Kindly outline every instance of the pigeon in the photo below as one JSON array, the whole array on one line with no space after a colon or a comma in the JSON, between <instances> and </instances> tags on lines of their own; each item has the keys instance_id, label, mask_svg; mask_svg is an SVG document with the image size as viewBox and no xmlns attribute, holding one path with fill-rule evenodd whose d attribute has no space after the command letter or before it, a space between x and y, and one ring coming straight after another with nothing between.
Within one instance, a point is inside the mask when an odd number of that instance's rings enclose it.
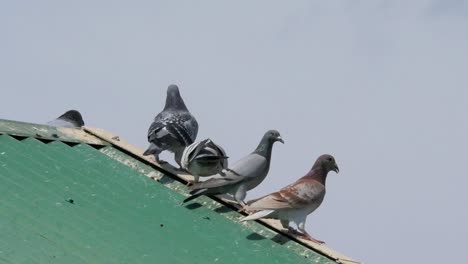
<instances>
[{"instance_id":1,"label":"pigeon","mask_svg":"<svg viewBox=\"0 0 468 264\"><path fill-rule=\"evenodd\" d=\"M215 194L231 194L237 202L242 205L245 205L244 200L248 191L256 187L264 180L268 173L270 165L273 144L277 141L284 142L277 130L269 130L264 135L255 151L238 161L230 168L225 170L206 181L193 185L190 192L191 196L185 199L183 203L187 202L202 195Z\"/></svg>"},{"instance_id":2,"label":"pigeon","mask_svg":"<svg viewBox=\"0 0 468 264\"><path fill-rule=\"evenodd\" d=\"M186 170L188 172L193 175L194 179L193 183L198 183L200 176L211 176L216 174L220 172L228 167L228 158L223 148L216 144L210 139L205 139L205 140L191 144L184 149L181 159L178 163L181 164L182 169Z\"/></svg>"},{"instance_id":3,"label":"pigeon","mask_svg":"<svg viewBox=\"0 0 468 264\"><path fill-rule=\"evenodd\" d=\"M157 162L160 162L159 155L162 151L167 150L176 154L182 152L185 146L192 144L195 140L198 132L198 124L196 120L187 108L179 92L179 88L173 84L168 87L166 101L164 109L155 117L153 122L150 126L148 132L148 141L150 144L149 148L142 155L154 155Z\"/></svg>"},{"instance_id":4,"label":"pigeon","mask_svg":"<svg viewBox=\"0 0 468 264\"><path fill-rule=\"evenodd\" d=\"M314 238L305 230L305 224L307 215L311 213L319 207L323 200L325 195L325 183L327 175L329 171L334 171L338 173L339 169L333 156L327 154L319 157L309 172L303 177L298 180L294 183L287 186L278 191L248 202L244 209L251 211L258 211L240 220L241 222L263 218L270 218L279 219L282 226L288 230L288 232L301 236L317 243L325 243ZM290 227L291 222L297 225L299 232Z\"/></svg>"},{"instance_id":5,"label":"pigeon","mask_svg":"<svg viewBox=\"0 0 468 264\"><path fill-rule=\"evenodd\" d=\"M82 118L82 116L79 111L75 110L69 110L54 120L48 122L47 125L58 127L74 128L78 128L84 126L84 122Z\"/></svg>"}]
</instances>

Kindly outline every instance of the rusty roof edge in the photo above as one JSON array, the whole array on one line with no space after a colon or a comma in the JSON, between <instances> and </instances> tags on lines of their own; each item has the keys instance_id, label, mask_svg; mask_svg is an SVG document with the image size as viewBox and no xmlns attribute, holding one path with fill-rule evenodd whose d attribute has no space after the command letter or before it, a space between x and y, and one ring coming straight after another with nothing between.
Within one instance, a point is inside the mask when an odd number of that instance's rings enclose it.
<instances>
[{"instance_id":1,"label":"rusty roof edge","mask_svg":"<svg viewBox=\"0 0 468 264\"><path fill-rule=\"evenodd\" d=\"M147 163L161 172L185 184L192 176L186 173L182 173L170 164L165 164L163 165L156 163L152 156L143 156L144 150L131 144L117 136L103 129L84 126L83 130L88 133L121 149L142 161ZM265 227L278 233L280 233L288 237L292 240L310 249L328 257L334 260L338 263L347 264L351 264L362 263L352 259L340 253L329 248L323 244L316 243L303 239L300 237L283 232L279 221L270 219L262 219L257 222L262 223ZM225 199L218 198L217 200L221 201L229 207L236 207L240 209L237 205L234 205Z\"/></svg>"}]
</instances>

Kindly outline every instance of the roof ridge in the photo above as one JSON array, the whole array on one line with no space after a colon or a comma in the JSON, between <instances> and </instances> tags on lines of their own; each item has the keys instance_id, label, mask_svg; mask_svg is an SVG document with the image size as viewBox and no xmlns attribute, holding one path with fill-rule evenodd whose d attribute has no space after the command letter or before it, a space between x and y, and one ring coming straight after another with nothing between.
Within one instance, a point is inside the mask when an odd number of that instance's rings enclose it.
<instances>
[{"instance_id":1,"label":"roof ridge","mask_svg":"<svg viewBox=\"0 0 468 264\"><path fill-rule=\"evenodd\" d=\"M119 136L113 134L103 129L85 126L83 130L88 133L115 146L131 155L148 164L152 167L182 183L187 184L192 176L186 173L182 173L174 167L168 163L162 165L155 162L152 156L143 156L144 150L136 146L135 146L124 140ZM338 263L349 264L362 263L333 250L324 244L319 244L288 233L283 232L279 221L271 219L261 219L256 221L271 230L287 237L291 240L309 249L319 253L334 260ZM230 203L228 199L208 196L215 201L219 202L235 211L241 208L236 204ZM245 216L248 214L237 212Z\"/></svg>"},{"instance_id":2,"label":"roof ridge","mask_svg":"<svg viewBox=\"0 0 468 264\"><path fill-rule=\"evenodd\" d=\"M190 180L192 176L177 169L168 163L163 165L156 163L154 159L150 156L142 156L144 150L103 129L90 127L76 128L70 128L54 127L46 125L0 119L0 134L4 134L22 137L32 137L42 140L81 143L102 147L101 152L148 177L158 181L173 191L186 195L189 192L182 186ZM286 245L291 250L307 257L308 253L304 250L310 250L338 263L350 264L361 263L348 257L329 248L323 244L318 244L284 232L279 221L271 219L261 219L251 223L238 223L238 217L247 214L237 212L240 207L229 200L218 196L207 196L203 204L210 209L214 209L214 206L223 206L230 209L230 211L222 215L241 225L247 225L254 228L252 230L261 235L264 229L259 229L255 230L254 226L258 223L275 234L279 234L283 237L288 239L287 243L295 243L299 247ZM136 168L138 162L152 169L143 171ZM122 155L128 155L136 161L131 163L129 159L121 159ZM164 175L168 175L172 179L169 183L164 179ZM207 199L213 201L213 203L206 203ZM171 184L175 180L180 183L175 184ZM155 174L154 170L160 172ZM118 151L111 151L115 149Z\"/></svg>"}]
</instances>

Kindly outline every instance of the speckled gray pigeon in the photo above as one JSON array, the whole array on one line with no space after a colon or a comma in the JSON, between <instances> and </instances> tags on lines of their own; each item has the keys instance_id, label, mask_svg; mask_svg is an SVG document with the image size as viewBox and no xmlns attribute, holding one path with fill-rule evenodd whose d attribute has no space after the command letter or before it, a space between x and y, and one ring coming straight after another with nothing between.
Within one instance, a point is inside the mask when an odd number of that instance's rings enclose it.
<instances>
[{"instance_id":1,"label":"speckled gray pigeon","mask_svg":"<svg viewBox=\"0 0 468 264\"><path fill-rule=\"evenodd\" d=\"M279 219L283 227L288 229L288 232L299 235L305 238L318 243L324 243L312 237L305 229L306 217L320 206L325 196L325 183L328 172L331 171L340 172L333 156L329 155L322 155L317 160L310 171L303 177L298 180L294 183L283 188L279 191L248 202L244 209L257 212L250 215L242 219L241 222L251 220L255 220L261 218L270 218ZM297 225L299 232L289 226L291 222Z\"/></svg>"},{"instance_id":2,"label":"speckled gray pigeon","mask_svg":"<svg viewBox=\"0 0 468 264\"><path fill-rule=\"evenodd\" d=\"M256 187L264 180L268 173L270 165L273 144L277 141L284 142L277 130L269 130L264 135L255 151L238 161L229 169L224 170L207 181L193 185L190 192L191 196L185 199L184 203L203 195L216 194L229 194L233 196L236 201L242 205L245 205L244 200L248 191Z\"/></svg>"},{"instance_id":3,"label":"speckled gray pigeon","mask_svg":"<svg viewBox=\"0 0 468 264\"><path fill-rule=\"evenodd\" d=\"M157 162L160 162L159 155L162 151L167 150L174 153L182 152L184 147L190 145L195 141L198 131L198 124L196 120L189 111L180 95L178 87L175 85L170 85L167 90L167 95L164 109L154 118L154 122L150 126L148 132L148 140L150 144L149 148L142 155L154 155Z\"/></svg>"},{"instance_id":4,"label":"speckled gray pigeon","mask_svg":"<svg viewBox=\"0 0 468 264\"><path fill-rule=\"evenodd\" d=\"M69 110L54 120L48 122L47 125L58 127L60 127L75 128L84 126L84 122L82 116L79 111L75 110Z\"/></svg>"},{"instance_id":5,"label":"speckled gray pigeon","mask_svg":"<svg viewBox=\"0 0 468 264\"><path fill-rule=\"evenodd\" d=\"M228 158L223 148L214 142L210 139L205 139L205 140L193 143L185 148L182 154L181 161L177 163L179 163L183 169L190 173L194 178L194 183L198 183L200 175L202 177L215 175L228 167Z\"/></svg>"}]
</instances>

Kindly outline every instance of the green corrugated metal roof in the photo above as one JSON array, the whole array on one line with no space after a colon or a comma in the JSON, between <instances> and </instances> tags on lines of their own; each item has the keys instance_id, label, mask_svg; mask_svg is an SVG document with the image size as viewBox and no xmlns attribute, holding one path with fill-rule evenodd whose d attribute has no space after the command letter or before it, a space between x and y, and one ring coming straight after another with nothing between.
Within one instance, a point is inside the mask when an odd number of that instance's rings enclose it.
<instances>
[{"instance_id":1,"label":"green corrugated metal roof","mask_svg":"<svg viewBox=\"0 0 468 264\"><path fill-rule=\"evenodd\" d=\"M48 137L45 131L40 137L27 124L0 120L0 156L0 262L13 263L336 263L330 259L255 222L244 224L237 223L240 214L207 197L202 197L199 204L195 203L187 206L180 205L187 191L184 185L117 147L87 134L88 140L82 140L82 136L71 134ZM148 175L159 180L154 181ZM91 143L76 143L87 141Z\"/></svg>"}]
</instances>

